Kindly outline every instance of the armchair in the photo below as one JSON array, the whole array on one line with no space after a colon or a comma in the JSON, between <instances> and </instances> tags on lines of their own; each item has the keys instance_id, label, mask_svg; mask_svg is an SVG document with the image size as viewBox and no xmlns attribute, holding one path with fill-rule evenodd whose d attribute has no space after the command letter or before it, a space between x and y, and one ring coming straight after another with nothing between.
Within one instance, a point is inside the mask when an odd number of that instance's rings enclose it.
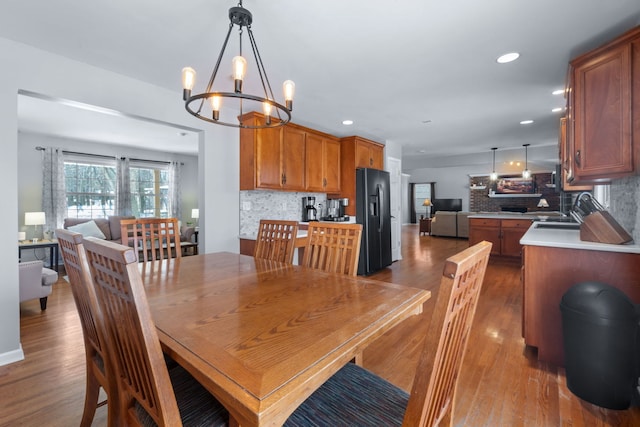
<instances>
[{"instance_id":1,"label":"armchair","mask_svg":"<svg viewBox=\"0 0 640 427\"><path fill-rule=\"evenodd\" d=\"M32 261L19 263L19 296L20 302L38 298L40 299L40 306L42 311L46 310L47 300L52 291L52 285L58 280L58 274L53 270L44 267L43 261L36 261Z\"/></svg>"}]
</instances>

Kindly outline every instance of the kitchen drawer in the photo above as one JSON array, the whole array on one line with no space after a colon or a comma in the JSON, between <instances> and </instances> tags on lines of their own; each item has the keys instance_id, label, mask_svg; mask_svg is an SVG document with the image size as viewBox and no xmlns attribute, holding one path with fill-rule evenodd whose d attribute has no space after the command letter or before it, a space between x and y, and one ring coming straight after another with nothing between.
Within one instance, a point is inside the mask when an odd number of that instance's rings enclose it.
<instances>
[{"instance_id":1,"label":"kitchen drawer","mask_svg":"<svg viewBox=\"0 0 640 427\"><path fill-rule=\"evenodd\" d=\"M501 221L500 219L478 218L471 218L469 219L470 223L470 226L479 227L479 226L490 227L500 227Z\"/></svg>"},{"instance_id":2,"label":"kitchen drawer","mask_svg":"<svg viewBox=\"0 0 640 427\"><path fill-rule=\"evenodd\" d=\"M527 229L531 226L532 222L532 220L526 219L520 219L516 220L502 220L502 227L505 228L518 228Z\"/></svg>"}]
</instances>

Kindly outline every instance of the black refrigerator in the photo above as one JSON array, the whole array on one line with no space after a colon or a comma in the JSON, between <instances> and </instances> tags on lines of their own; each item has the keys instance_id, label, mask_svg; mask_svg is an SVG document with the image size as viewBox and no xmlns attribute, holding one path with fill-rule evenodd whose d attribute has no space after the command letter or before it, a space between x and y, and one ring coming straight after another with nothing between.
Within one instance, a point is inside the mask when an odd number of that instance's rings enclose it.
<instances>
[{"instance_id":1,"label":"black refrigerator","mask_svg":"<svg viewBox=\"0 0 640 427\"><path fill-rule=\"evenodd\" d=\"M358 270L358 275L369 275L387 266L392 263L391 248L391 227L389 191L390 187L389 172L373 169L359 168L356 171L356 222L363 225L363 229Z\"/></svg>"}]
</instances>

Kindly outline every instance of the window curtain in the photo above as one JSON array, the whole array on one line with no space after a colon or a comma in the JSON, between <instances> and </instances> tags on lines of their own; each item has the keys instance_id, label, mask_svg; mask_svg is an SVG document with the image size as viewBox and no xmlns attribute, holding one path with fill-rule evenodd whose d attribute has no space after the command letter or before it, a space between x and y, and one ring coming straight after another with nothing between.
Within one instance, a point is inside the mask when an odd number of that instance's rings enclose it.
<instances>
[{"instance_id":1,"label":"window curtain","mask_svg":"<svg viewBox=\"0 0 640 427\"><path fill-rule=\"evenodd\" d=\"M178 218L179 221L182 217L182 209L181 204L182 194L181 187L182 189L181 176L181 162L170 162L169 169L169 186L171 193L169 196L170 201L171 217Z\"/></svg>"},{"instance_id":2,"label":"window curtain","mask_svg":"<svg viewBox=\"0 0 640 427\"><path fill-rule=\"evenodd\" d=\"M43 150L43 163L42 208L45 213L46 224L43 229L44 232L53 232L58 228L62 228L64 219L67 213L64 165L64 159L62 150L56 148L48 147Z\"/></svg>"},{"instance_id":3,"label":"window curtain","mask_svg":"<svg viewBox=\"0 0 640 427\"><path fill-rule=\"evenodd\" d=\"M410 204L409 208L410 214L410 223L415 224L417 221L416 216L415 195L415 183L410 183L409 186L409 196Z\"/></svg>"},{"instance_id":4,"label":"window curtain","mask_svg":"<svg viewBox=\"0 0 640 427\"><path fill-rule=\"evenodd\" d=\"M133 215L132 210L130 183L130 162L129 158L116 158L117 167L116 176L117 176L116 197L116 204L115 209L116 215L123 216L129 216Z\"/></svg>"}]
</instances>

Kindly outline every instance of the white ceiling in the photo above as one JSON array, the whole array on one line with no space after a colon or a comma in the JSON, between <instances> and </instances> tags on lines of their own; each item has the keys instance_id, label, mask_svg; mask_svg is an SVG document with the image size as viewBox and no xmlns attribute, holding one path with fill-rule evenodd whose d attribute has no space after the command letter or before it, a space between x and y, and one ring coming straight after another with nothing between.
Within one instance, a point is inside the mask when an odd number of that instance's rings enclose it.
<instances>
[{"instance_id":1,"label":"white ceiling","mask_svg":"<svg viewBox=\"0 0 640 427\"><path fill-rule=\"evenodd\" d=\"M402 144L404 164L429 164L429 160L453 156L488 159L491 147L521 150L522 144L530 142L532 148L556 145L559 113L552 113L550 109L564 105L563 97L550 94L553 90L563 88L568 60L640 24L640 0L489 0L485 1L379 0L274 0L268 1L245 0L243 5L253 13L253 31L275 93L286 78L297 82L292 121L340 136L355 135ZM1 36L176 91L176 102L181 102L180 71L187 64L198 70L200 80L208 79L228 26L228 8L237 4L226 0L183 0L179 2L143 0L45 1L3 0L0 26ZM65 123L56 109L78 110L64 105L42 111L41 99L33 98L20 103L20 125L25 131L35 127L59 134L52 123ZM115 128L120 135L108 135L108 139L133 144L138 138L129 126L111 124L93 137L102 138ZM502 53L520 51L520 60L501 66L494 61ZM180 130L165 125L163 130L178 139ZM89 121L86 117L71 122L78 132L77 124ZM349 128L340 123L345 119L355 120ZM518 122L532 118L534 124L523 126Z\"/></svg>"}]
</instances>

